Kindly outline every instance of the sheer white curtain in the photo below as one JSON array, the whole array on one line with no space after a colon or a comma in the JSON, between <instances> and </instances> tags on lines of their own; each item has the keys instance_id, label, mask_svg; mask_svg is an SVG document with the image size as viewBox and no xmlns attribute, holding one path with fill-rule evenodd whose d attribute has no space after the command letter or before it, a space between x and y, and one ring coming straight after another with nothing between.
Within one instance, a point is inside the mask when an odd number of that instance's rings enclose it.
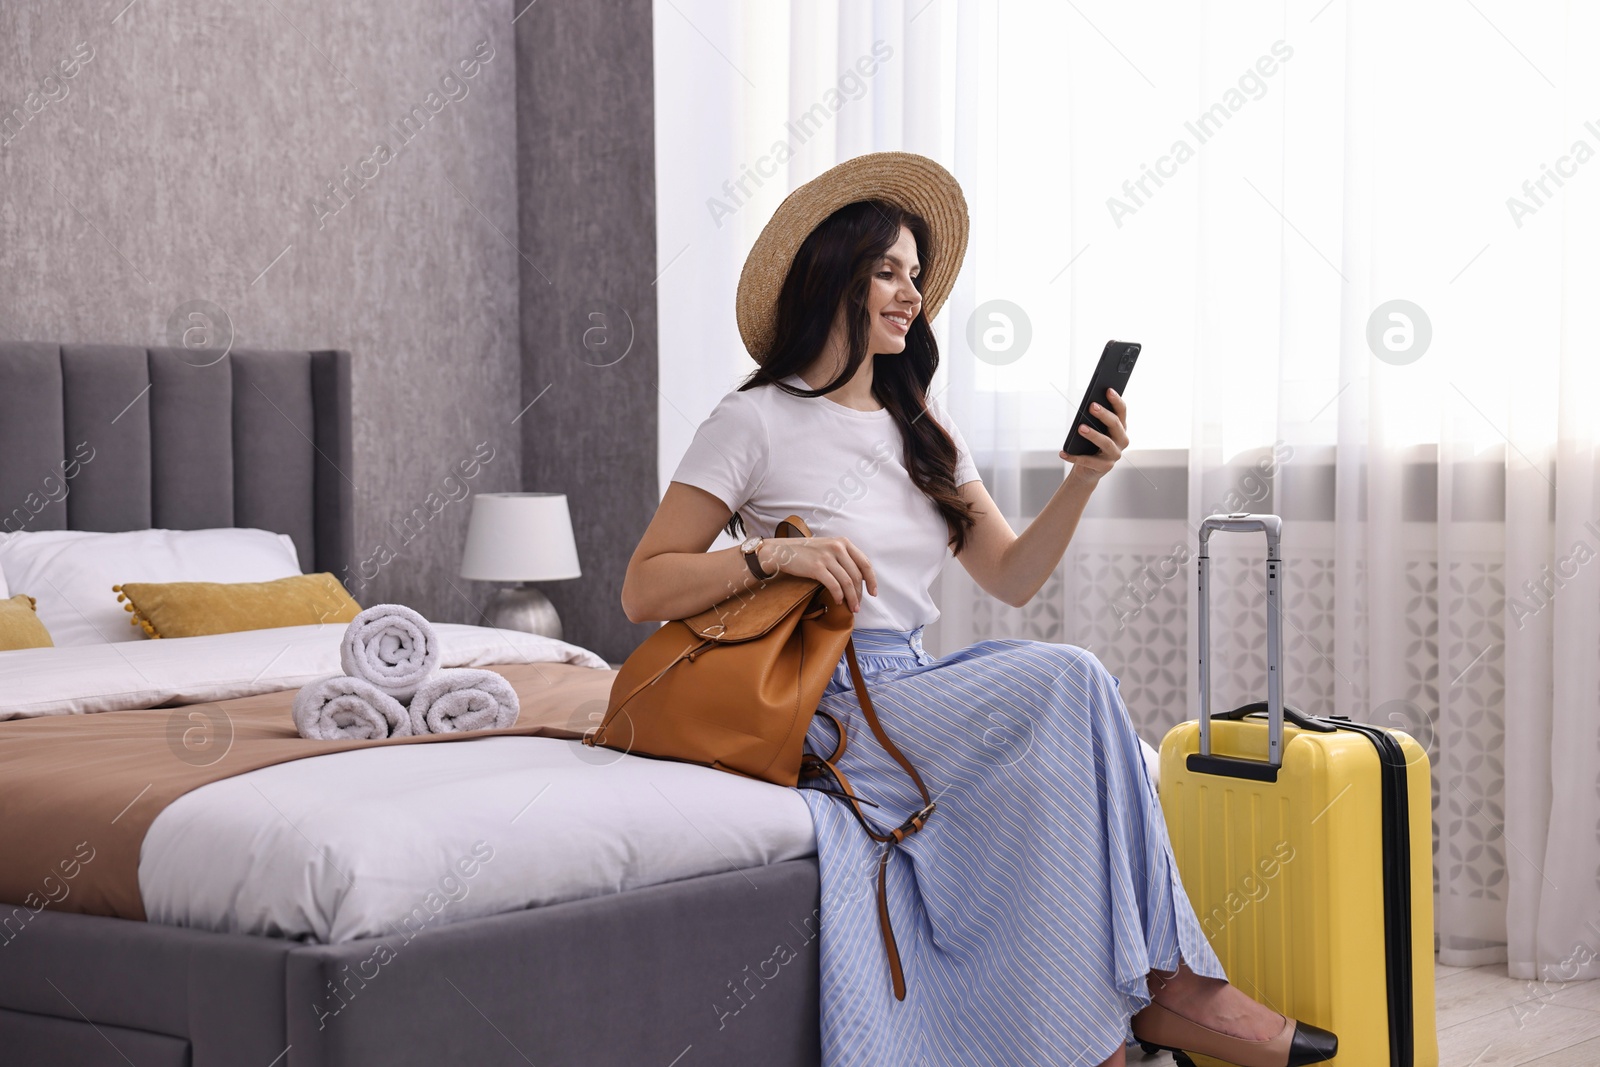
<instances>
[{"instance_id":1,"label":"sheer white curtain","mask_svg":"<svg viewBox=\"0 0 1600 1067\"><path fill-rule=\"evenodd\" d=\"M961 181L972 211L972 239L962 276L936 327L945 361L937 383L1009 521L1021 530L1059 483L1065 425L1106 338L1145 344L1129 395L1135 451L1102 488L1058 573L1023 610L984 597L956 564L945 571L930 648L944 652L990 635L1017 635L1086 645L1111 667L1146 738L1195 713L1191 531L1213 510L1273 510L1285 516L1288 584L1286 691L1299 707L1402 726L1428 745L1435 773L1437 920L1442 960L1460 965L1507 959L1514 976L1557 980L1600 975L1600 414L1600 76L1584 51L1600 36L1600 15L1578 2L1119 4L965 0L786 3L662 0L655 6L662 488L701 418L749 366L733 320L733 294L745 251L784 194L836 162L867 151L904 148L940 159ZM1214 656L1217 703L1259 696L1265 672L1255 543L1221 543Z\"/></svg>"}]
</instances>

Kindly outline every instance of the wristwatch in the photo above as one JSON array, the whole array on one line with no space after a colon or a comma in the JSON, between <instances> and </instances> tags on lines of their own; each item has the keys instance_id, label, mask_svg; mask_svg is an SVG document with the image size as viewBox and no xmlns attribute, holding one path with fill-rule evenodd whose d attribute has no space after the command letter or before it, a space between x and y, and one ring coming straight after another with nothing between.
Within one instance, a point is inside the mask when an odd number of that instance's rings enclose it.
<instances>
[{"instance_id":1,"label":"wristwatch","mask_svg":"<svg viewBox=\"0 0 1600 1067\"><path fill-rule=\"evenodd\" d=\"M766 580L776 577L778 573L776 569L771 575L762 573L757 553L765 538L758 536L752 536L743 542L740 547L744 559L752 574L759 580Z\"/></svg>"}]
</instances>

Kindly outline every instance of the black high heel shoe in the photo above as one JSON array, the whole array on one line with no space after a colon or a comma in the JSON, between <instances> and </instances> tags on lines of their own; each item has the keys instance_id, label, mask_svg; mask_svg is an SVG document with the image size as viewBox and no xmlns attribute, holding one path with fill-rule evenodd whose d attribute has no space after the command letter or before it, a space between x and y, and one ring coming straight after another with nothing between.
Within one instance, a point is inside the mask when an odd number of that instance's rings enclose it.
<instances>
[{"instance_id":1,"label":"black high heel shoe","mask_svg":"<svg viewBox=\"0 0 1600 1067\"><path fill-rule=\"evenodd\" d=\"M1147 1051L1153 1048L1173 1051L1180 1065L1193 1066L1186 1053L1197 1053L1243 1067L1305 1067L1332 1059L1337 1053L1338 1037L1325 1030L1285 1017L1283 1029L1273 1038L1263 1041L1246 1040L1224 1034L1187 1019L1155 1003L1151 1004L1132 1017L1131 1025L1134 1036Z\"/></svg>"}]
</instances>

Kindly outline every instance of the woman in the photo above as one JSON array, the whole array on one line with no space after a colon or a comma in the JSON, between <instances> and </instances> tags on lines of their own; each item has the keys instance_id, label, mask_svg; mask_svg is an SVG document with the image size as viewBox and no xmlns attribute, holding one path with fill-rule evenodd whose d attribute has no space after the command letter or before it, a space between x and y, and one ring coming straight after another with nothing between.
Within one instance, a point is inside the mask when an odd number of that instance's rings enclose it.
<instances>
[{"instance_id":1,"label":"woman","mask_svg":"<svg viewBox=\"0 0 1600 1067\"><path fill-rule=\"evenodd\" d=\"M928 390L939 356L929 322L950 291L966 246L966 204L952 176L928 158L893 151L854 158L789 195L750 252L738 292L739 328L759 366L702 424L629 564L621 599L632 621L682 619L724 599L750 576L806 575L856 613L854 644L881 723L933 790L938 810L890 856L887 898L908 988L903 1002L892 995L876 911L877 849L841 802L818 789L802 788L815 822L822 887L821 965L823 1062L831 1065L1122 1064L1129 1029L1146 1043L1214 1055L1246 1067L1288 1067L1331 1059L1334 1035L1284 1018L1229 986L1181 887L1141 746L1111 678L1096 658L1076 647L1026 640L986 640L939 659L922 649L921 630L938 616L929 587L952 553L985 591L1014 606L1028 602L1059 563L1092 491L1128 446L1125 402L1113 392L1095 412L1109 432L1080 428L1100 454L1063 457L1072 467L1046 508L1018 537L986 493L960 432ZM912 782L865 728L842 660L821 701L852 738L840 764L881 831L898 826L924 806ZM707 551L719 531L768 533L791 512L805 518L813 535ZM821 714L807 733L807 752L830 753L836 738Z\"/></svg>"}]
</instances>

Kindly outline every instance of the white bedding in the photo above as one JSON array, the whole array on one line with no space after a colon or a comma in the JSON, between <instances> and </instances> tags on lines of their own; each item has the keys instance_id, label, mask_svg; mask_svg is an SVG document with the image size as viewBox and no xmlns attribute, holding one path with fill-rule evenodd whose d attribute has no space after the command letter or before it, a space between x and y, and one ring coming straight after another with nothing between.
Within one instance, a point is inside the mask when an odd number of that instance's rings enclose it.
<instances>
[{"instance_id":1,"label":"white bedding","mask_svg":"<svg viewBox=\"0 0 1600 1067\"><path fill-rule=\"evenodd\" d=\"M0 652L0 720L41 715L99 712L202 702L295 688L318 678L342 672L338 649L346 624L323 624L179 639L146 639L134 642ZM465 667L534 662L569 662L599 668L608 666L599 655L573 644L522 632L456 624L435 624L443 646L443 667Z\"/></svg>"},{"instance_id":2,"label":"white bedding","mask_svg":"<svg viewBox=\"0 0 1600 1067\"><path fill-rule=\"evenodd\" d=\"M696 766L636 757L546 738L500 737L461 742L372 748L303 758L208 784L179 798L154 819L143 844L138 875L149 920L198 928L334 942L386 933L407 938L422 929L471 918L784 860L815 852L812 822L804 800L792 790ZM0 653L0 718L98 712L213 700L293 688L341 670L338 647L346 626L333 624L200 637ZM445 667L564 661L604 669L603 658L577 645L525 633L437 623Z\"/></svg>"},{"instance_id":3,"label":"white bedding","mask_svg":"<svg viewBox=\"0 0 1600 1067\"><path fill-rule=\"evenodd\" d=\"M296 547L290 536L260 529L231 527L191 530L147 529L113 532L62 530L0 533L0 565L8 585L36 597L38 619L46 626L56 647L82 646L146 640L140 628L133 626L113 587L126 582L265 582L301 574Z\"/></svg>"},{"instance_id":4,"label":"white bedding","mask_svg":"<svg viewBox=\"0 0 1600 1067\"><path fill-rule=\"evenodd\" d=\"M325 943L386 934L408 939L421 930L471 918L801 857L815 851L810 811L797 791L706 768L585 748L581 743L542 738L502 737L466 742L364 749L293 761L206 785L168 806L147 832L138 873L149 920L213 930L311 938Z\"/></svg>"}]
</instances>

